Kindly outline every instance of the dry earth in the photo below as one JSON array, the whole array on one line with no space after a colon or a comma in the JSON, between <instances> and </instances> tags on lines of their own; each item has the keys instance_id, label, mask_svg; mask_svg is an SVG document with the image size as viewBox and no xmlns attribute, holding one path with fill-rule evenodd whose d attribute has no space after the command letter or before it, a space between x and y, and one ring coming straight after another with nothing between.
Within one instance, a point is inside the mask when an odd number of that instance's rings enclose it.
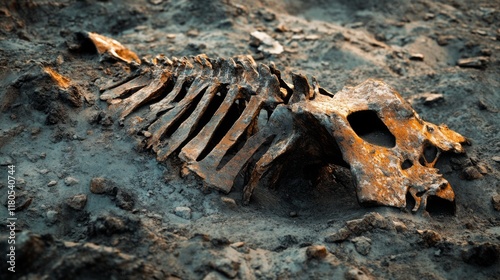
<instances>
[{"instance_id":1,"label":"dry earth","mask_svg":"<svg viewBox=\"0 0 500 280\"><path fill-rule=\"evenodd\" d=\"M280 0L262 0L249 4L243 1L160 0L118 1L20 1L4 0L0 6L0 199L1 203L0 278L11 279L315 279L500 279L500 273L500 59L500 5L499 1L431 0L403 1L318 0L314 1ZM137 149L136 139L128 134L106 112L106 103L99 100L99 88L111 80L121 78L134 67L97 54L90 46L80 43L77 33L91 31L116 39L143 57L151 58L158 54L180 57L205 53L211 57L228 57L250 53L260 64L273 62L288 75L293 72L317 77L322 86L333 92L371 78L383 79L410 101L422 118L437 124L444 123L472 141L466 156L443 156L438 166L456 192L456 213L451 213L450 205L433 204L428 209L430 214L413 214L406 209L358 206L352 185L312 188L306 182L300 187L258 190L249 206L241 206L241 189L226 195L203 189L201 182L191 175L181 177L180 163L174 160L159 165L150 153ZM16 190L15 273L8 271L9 237L7 203L9 165L15 165ZM250 43L250 32L263 31L275 38L285 49L278 55L261 53ZM74 91L59 89L42 68L49 67L70 79ZM85 97L73 98L71 92Z\"/></svg>"}]
</instances>

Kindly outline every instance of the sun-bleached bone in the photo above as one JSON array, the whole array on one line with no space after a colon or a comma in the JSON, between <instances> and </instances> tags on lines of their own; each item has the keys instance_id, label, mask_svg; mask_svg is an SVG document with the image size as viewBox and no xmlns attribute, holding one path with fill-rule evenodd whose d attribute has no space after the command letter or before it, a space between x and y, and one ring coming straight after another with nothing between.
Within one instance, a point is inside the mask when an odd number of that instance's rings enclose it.
<instances>
[{"instance_id":1,"label":"sun-bleached bone","mask_svg":"<svg viewBox=\"0 0 500 280\"><path fill-rule=\"evenodd\" d=\"M410 193L416 202L414 210L425 208L428 196L436 196L454 203L455 196L452 188L434 166L440 154L447 151L464 153L462 145L467 139L443 125L439 126L423 121L405 100L393 89L381 81L369 80L353 88L346 88L335 94L329 93L313 77L311 85L303 75L292 73L292 84L285 82L274 65L257 65L250 56L239 56L232 59L209 59L205 54L189 58L167 58L159 57L138 76L121 84L116 84L102 93L101 99L108 101L110 108L131 134L144 133L144 147L155 152L160 162L176 154L208 186L227 193L235 186L239 176L244 178L244 202L249 203L254 189L261 186L274 187L284 175L302 172L300 168L330 164L343 165L350 168L354 181L359 202L363 203L401 207L406 206L406 195Z\"/></svg>"}]
</instances>

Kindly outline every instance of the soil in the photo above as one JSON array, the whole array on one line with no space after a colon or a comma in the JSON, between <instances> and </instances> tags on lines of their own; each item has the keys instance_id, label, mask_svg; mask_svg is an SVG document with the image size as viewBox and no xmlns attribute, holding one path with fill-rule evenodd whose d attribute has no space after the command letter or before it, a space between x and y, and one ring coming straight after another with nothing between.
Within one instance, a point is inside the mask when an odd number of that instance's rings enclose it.
<instances>
[{"instance_id":1,"label":"soil","mask_svg":"<svg viewBox=\"0 0 500 280\"><path fill-rule=\"evenodd\" d=\"M499 279L500 275L500 65L500 3L496 1L437 0L399 1L320 0L312 1L285 0L235 1L167 0L107 1L79 0L53 1L5 0L0 5L0 160L2 178L0 182L1 220L1 279L304 279ZM79 33L88 31L114 38L147 60L161 53L168 57L180 57L204 53L211 57L231 57L247 53L260 63L274 63L289 80L292 72L316 77L322 86L332 93L374 77L390 84L408 100L423 119L438 124L443 123L471 140L466 155L444 155L437 165L456 192L456 206L430 205L427 212L414 214L407 209L359 206L352 185L312 188L306 184L301 188L258 189L249 207L241 205L241 189L227 195L205 189L200 180L184 172L181 162L175 159L159 164L151 153L137 148L137 141L107 113L107 103L99 100L100 88L122 78L137 67L96 53L91 45L81 44ZM8 177L10 165L15 165L16 190L15 233L15 272L9 271ZM281 54L262 53L251 43L250 32L264 31L285 47ZM70 79L71 89L62 89L43 71L45 66Z\"/></svg>"}]
</instances>

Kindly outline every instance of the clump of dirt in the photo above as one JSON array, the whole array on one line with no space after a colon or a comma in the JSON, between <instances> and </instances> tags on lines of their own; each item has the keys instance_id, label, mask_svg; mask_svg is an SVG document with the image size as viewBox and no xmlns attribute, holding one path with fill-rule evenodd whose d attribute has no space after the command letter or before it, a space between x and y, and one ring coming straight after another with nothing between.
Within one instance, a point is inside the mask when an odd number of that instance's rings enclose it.
<instances>
[{"instance_id":1,"label":"clump of dirt","mask_svg":"<svg viewBox=\"0 0 500 280\"><path fill-rule=\"evenodd\" d=\"M8 166L15 165L16 216L15 273L8 270L7 255L10 251L7 211L0 211L2 225L0 244L2 276L6 279L33 278L66 279L69 274L78 279L97 278L143 279L160 278L202 279L321 278L345 279L406 278L468 278L495 279L499 276L500 216L498 204L500 169L500 59L500 5L493 1L351 1L335 0L301 1L264 0L253 2L180 0L98 1L11 1L0 4L0 164L1 168L0 201L8 209ZM456 213L443 209L437 200L429 214L416 215L407 210L379 207L365 208L357 204L352 184L344 184L341 189L329 189L329 182L345 182L349 175L341 167L311 188L306 177L302 188L257 189L251 205L242 207L240 189L225 196L203 188L200 180L184 173L181 164L174 160L161 165L113 118L105 103L99 100L100 88L124 78L136 70L134 66L100 55L80 37L83 32L93 32L114 38L138 54L141 59L150 59L159 54L176 57L205 53L210 57L229 57L249 53L260 63L274 63L288 81L292 71L316 77L321 86L334 93L346 86L354 86L370 78L381 79L395 88L408 100L423 119L435 123L444 123L470 140L472 144L464 156L444 155L437 165L456 192ZM264 32L283 47L282 53L266 53L250 39L253 31ZM67 88L62 88L47 71L47 67L66 78Z\"/></svg>"}]
</instances>

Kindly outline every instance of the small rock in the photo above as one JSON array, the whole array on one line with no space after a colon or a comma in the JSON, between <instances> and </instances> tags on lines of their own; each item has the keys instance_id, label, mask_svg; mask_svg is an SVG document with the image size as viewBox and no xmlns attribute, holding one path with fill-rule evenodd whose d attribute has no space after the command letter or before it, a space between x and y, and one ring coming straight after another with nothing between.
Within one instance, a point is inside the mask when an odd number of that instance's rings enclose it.
<instances>
[{"instance_id":1,"label":"small rock","mask_svg":"<svg viewBox=\"0 0 500 280\"><path fill-rule=\"evenodd\" d=\"M87 196L84 194L79 194L69 198L66 200L66 204L70 207L76 210L81 210L85 207L87 200Z\"/></svg>"},{"instance_id":2,"label":"small rock","mask_svg":"<svg viewBox=\"0 0 500 280\"><path fill-rule=\"evenodd\" d=\"M435 18L435 14L431 13L426 13L424 16L424 20L425 20L427 21Z\"/></svg>"},{"instance_id":3,"label":"small rock","mask_svg":"<svg viewBox=\"0 0 500 280\"><path fill-rule=\"evenodd\" d=\"M153 5L158 5L162 3L164 1L162 0L149 0L149 4L150 3Z\"/></svg>"},{"instance_id":4,"label":"small rock","mask_svg":"<svg viewBox=\"0 0 500 280\"><path fill-rule=\"evenodd\" d=\"M374 212L373 212L366 214L363 218L363 219L365 222L370 225L374 228L385 229L388 227L388 222L383 216L378 213Z\"/></svg>"},{"instance_id":5,"label":"small rock","mask_svg":"<svg viewBox=\"0 0 500 280\"><path fill-rule=\"evenodd\" d=\"M121 217L109 215L103 215L98 217L94 223L89 226L89 234L92 235L99 233L103 233L108 236L110 236L114 234L123 232L127 230L127 222L131 221L126 221Z\"/></svg>"},{"instance_id":6,"label":"small rock","mask_svg":"<svg viewBox=\"0 0 500 280\"><path fill-rule=\"evenodd\" d=\"M269 54L279 54L283 52L284 50L283 46L269 35L266 33L258 31L255 31L251 33L251 38L250 45L258 48L258 50L264 53Z\"/></svg>"},{"instance_id":7,"label":"small rock","mask_svg":"<svg viewBox=\"0 0 500 280\"><path fill-rule=\"evenodd\" d=\"M262 10L264 11L259 11L259 13L265 21L266 21L270 22L275 20L276 19L276 15L273 13L267 10Z\"/></svg>"},{"instance_id":8,"label":"small rock","mask_svg":"<svg viewBox=\"0 0 500 280\"><path fill-rule=\"evenodd\" d=\"M122 209L129 211L131 211L132 210L135 203L135 202L132 195L129 192L122 189L120 189L117 191L116 198L116 202L115 200L116 205Z\"/></svg>"},{"instance_id":9,"label":"small rock","mask_svg":"<svg viewBox=\"0 0 500 280\"><path fill-rule=\"evenodd\" d=\"M213 280L228 279L225 276L220 273L216 271L212 271L205 275L205 277L201 280ZM167 278L170 279L170 278L171 277Z\"/></svg>"},{"instance_id":10,"label":"small rock","mask_svg":"<svg viewBox=\"0 0 500 280\"><path fill-rule=\"evenodd\" d=\"M52 180L46 185L49 187L51 187L57 185L58 182L54 180Z\"/></svg>"},{"instance_id":11,"label":"small rock","mask_svg":"<svg viewBox=\"0 0 500 280\"><path fill-rule=\"evenodd\" d=\"M231 247L236 248L240 248L244 246L245 244L245 242L237 242L230 244Z\"/></svg>"},{"instance_id":12,"label":"small rock","mask_svg":"<svg viewBox=\"0 0 500 280\"><path fill-rule=\"evenodd\" d=\"M176 34L175 34L169 33L171 34L166 34L166 38L169 39L175 39L176 38Z\"/></svg>"},{"instance_id":13,"label":"small rock","mask_svg":"<svg viewBox=\"0 0 500 280\"><path fill-rule=\"evenodd\" d=\"M346 23L346 27L355 29L360 27L364 26L364 23L362 22L355 22L347 24Z\"/></svg>"},{"instance_id":14,"label":"small rock","mask_svg":"<svg viewBox=\"0 0 500 280\"><path fill-rule=\"evenodd\" d=\"M298 215L299 214L295 211L291 211L289 214L290 217L297 217Z\"/></svg>"},{"instance_id":15,"label":"small rock","mask_svg":"<svg viewBox=\"0 0 500 280\"><path fill-rule=\"evenodd\" d=\"M429 246L433 246L435 245L442 240L442 238L440 234L435 231L431 230L417 230L417 231L421 236L425 243Z\"/></svg>"},{"instance_id":16,"label":"small rock","mask_svg":"<svg viewBox=\"0 0 500 280\"><path fill-rule=\"evenodd\" d=\"M215 263L215 269L230 278L235 278L238 274L238 272L240 268L240 262L235 261L228 259L217 259Z\"/></svg>"},{"instance_id":17,"label":"small rock","mask_svg":"<svg viewBox=\"0 0 500 280\"><path fill-rule=\"evenodd\" d=\"M237 208L237 204L235 200L229 197L222 196L221 199L222 202L226 205L232 209L236 209Z\"/></svg>"},{"instance_id":18,"label":"small rock","mask_svg":"<svg viewBox=\"0 0 500 280\"><path fill-rule=\"evenodd\" d=\"M196 37L200 34L199 33L198 29L197 29L193 28L195 29L190 29L186 34L187 36L192 37Z\"/></svg>"},{"instance_id":19,"label":"small rock","mask_svg":"<svg viewBox=\"0 0 500 280\"><path fill-rule=\"evenodd\" d=\"M489 243L485 243L483 244L477 245L470 249L462 253L462 259L467 263L473 264L486 267L495 264L498 260L500 256L500 250L499 246Z\"/></svg>"},{"instance_id":20,"label":"small rock","mask_svg":"<svg viewBox=\"0 0 500 280\"><path fill-rule=\"evenodd\" d=\"M492 196L492 200L493 206L496 211L500 211L500 194L497 194Z\"/></svg>"},{"instance_id":21,"label":"small rock","mask_svg":"<svg viewBox=\"0 0 500 280\"><path fill-rule=\"evenodd\" d=\"M311 34L313 35L307 35L304 39L307 41L314 41L320 39L320 36L316 34Z\"/></svg>"},{"instance_id":22,"label":"small rock","mask_svg":"<svg viewBox=\"0 0 500 280\"><path fill-rule=\"evenodd\" d=\"M424 101L424 105L428 105L427 106L438 103L444 100L444 96L443 94L435 93L425 93L421 95L421 97Z\"/></svg>"},{"instance_id":23,"label":"small rock","mask_svg":"<svg viewBox=\"0 0 500 280\"><path fill-rule=\"evenodd\" d=\"M188 207L176 207L174 211L174 214L180 217L188 220L191 219L191 214L192 210Z\"/></svg>"},{"instance_id":24,"label":"small rock","mask_svg":"<svg viewBox=\"0 0 500 280\"><path fill-rule=\"evenodd\" d=\"M486 36L487 34L487 32L483 30L477 29L478 30L473 30L473 33L483 36Z\"/></svg>"},{"instance_id":25,"label":"small rock","mask_svg":"<svg viewBox=\"0 0 500 280\"><path fill-rule=\"evenodd\" d=\"M185 178L186 177L190 174L190 170L185 166L183 166L180 171L180 174L181 178Z\"/></svg>"},{"instance_id":26,"label":"small rock","mask_svg":"<svg viewBox=\"0 0 500 280\"><path fill-rule=\"evenodd\" d=\"M410 60L419 61L424 61L424 55L420 53L414 53L410 54L409 58Z\"/></svg>"},{"instance_id":27,"label":"small rock","mask_svg":"<svg viewBox=\"0 0 500 280\"><path fill-rule=\"evenodd\" d=\"M54 210L48 210L46 213L46 217L49 223L54 223L58 220L57 219L58 212Z\"/></svg>"},{"instance_id":28,"label":"small rock","mask_svg":"<svg viewBox=\"0 0 500 280\"><path fill-rule=\"evenodd\" d=\"M356 220L351 220L346 222L346 226L349 231L355 234L360 234L368 230L369 225L368 224L364 219L354 219Z\"/></svg>"},{"instance_id":29,"label":"small rock","mask_svg":"<svg viewBox=\"0 0 500 280\"><path fill-rule=\"evenodd\" d=\"M371 250L371 244L372 240L366 237L362 236L354 238L351 241L354 243L356 251L362 255L366 256Z\"/></svg>"},{"instance_id":30,"label":"small rock","mask_svg":"<svg viewBox=\"0 0 500 280\"><path fill-rule=\"evenodd\" d=\"M398 233L404 232L407 231L407 227L403 222L397 221L393 221L393 224Z\"/></svg>"},{"instance_id":31,"label":"small rock","mask_svg":"<svg viewBox=\"0 0 500 280\"><path fill-rule=\"evenodd\" d=\"M325 242L332 243L337 242L341 242L345 240L350 236L351 232L351 231L344 227L343 227L336 232L330 235L325 238Z\"/></svg>"},{"instance_id":32,"label":"small rock","mask_svg":"<svg viewBox=\"0 0 500 280\"><path fill-rule=\"evenodd\" d=\"M485 68L488 61L488 57L482 56L478 57L476 57L460 59L458 60L457 65L461 67L468 68L476 68L481 69Z\"/></svg>"},{"instance_id":33,"label":"small rock","mask_svg":"<svg viewBox=\"0 0 500 280\"><path fill-rule=\"evenodd\" d=\"M347 271L346 271L344 276L345 278L345 280L370 280L375 279L364 272L361 270L357 268L353 268Z\"/></svg>"},{"instance_id":34,"label":"small rock","mask_svg":"<svg viewBox=\"0 0 500 280\"><path fill-rule=\"evenodd\" d=\"M473 180L482 178L483 176L476 166L470 166L463 169L462 172L463 177L468 180Z\"/></svg>"},{"instance_id":35,"label":"small rock","mask_svg":"<svg viewBox=\"0 0 500 280\"><path fill-rule=\"evenodd\" d=\"M476 165L477 170L483 175L484 175L488 174L489 170L488 172L488 167L486 163L482 162L478 162Z\"/></svg>"},{"instance_id":36,"label":"small rock","mask_svg":"<svg viewBox=\"0 0 500 280\"><path fill-rule=\"evenodd\" d=\"M493 155L492 160L498 163L500 163L500 156L494 156Z\"/></svg>"},{"instance_id":37,"label":"small rock","mask_svg":"<svg viewBox=\"0 0 500 280\"><path fill-rule=\"evenodd\" d=\"M323 259L328 255L328 251L325 246L321 245L311 245L313 246L309 246L306 250L306 255L308 259Z\"/></svg>"},{"instance_id":38,"label":"small rock","mask_svg":"<svg viewBox=\"0 0 500 280\"><path fill-rule=\"evenodd\" d=\"M90 184L90 191L95 194L97 194L110 193L115 186L114 182L110 181L110 180L100 177L96 177L91 179Z\"/></svg>"},{"instance_id":39,"label":"small rock","mask_svg":"<svg viewBox=\"0 0 500 280\"><path fill-rule=\"evenodd\" d=\"M68 186L72 186L78 184L79 182L79 180L73 177L72 177L69 176L64 179L64 183Z\"/></svg>"},{"instance_id":40,"label":"small rock","mask_svg":"<svg viewBox=\"0 0 500 280\"><path fill-rule=\"evenodd\" d=\"M287 32L288 30L287 26L282 23L280 23L275 29L276 32Z\"/></svg>"},{"instance_id":41,"label":"small rock","mask_svg":"<svg viewBox=\"0 0 500 280\"><path fill-rule=\"evenodd\" d=\"M152 133L148 131L142 131L142 133L146 138L150 138L152 135Z\"/></svg>"},{"instance_id":42,"label":"small rock","mask_svg":"<svg viewBox=\"0 0 500 280\"><path fill-rule=\"evenodd\" d=\"M448 45L450 40L456 39L455 38L454 36L446 35L441 35L437 37L437 41L438 45L443 46Z\"/></svg>"}]
</instances>

